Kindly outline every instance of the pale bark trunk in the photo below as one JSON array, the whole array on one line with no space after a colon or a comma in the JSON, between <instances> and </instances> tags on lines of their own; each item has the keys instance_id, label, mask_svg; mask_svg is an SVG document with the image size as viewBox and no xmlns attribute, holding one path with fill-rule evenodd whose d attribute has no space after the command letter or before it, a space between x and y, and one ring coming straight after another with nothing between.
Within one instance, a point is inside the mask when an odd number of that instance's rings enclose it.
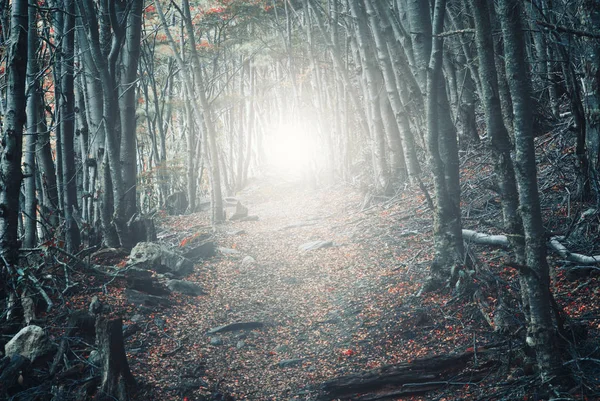
<instances>
[{"instance_id":1,"label":"pale bark trunk","mask_svg":"<svg viewBox=\"0 0 600 401\"><path fill-rule=\"evenodd\" d=\"M462 237L462 231L460 211L460 185L458 181L458 152L456 140L456 134L452 122L441 70L443 53L443 47L442 38L434 35L427 77L427 123L428 129L427 142L434 183L437 204L434 213L434 234L435 258L432 267L432 272L437 278L454 279L459 267L463 264L464 247ZM446 4L446 0L437 0L435 4L432 30L436 35L442 31ZM412 19L421 20L425 18L416 18Z\"/></svg>"},{"instance_id":2,"label":"pale bark trunk","mask_svg":"<svg viewBox=\"0 0 600 401\"><path fill-rule=\"evenodd\" d=\"M3 132L2 139L3 147L0 158L0 251L5 262L3 263L1 281L6 284L8 276L18 261L18 251L20 246L18 234L19 197L22 178L21 166L23 131L23 127L26 121L25 109L26 105L26 77L28 45L27 41L28 31L28 0L12 0L12 6L10 24L10 38L8 44L8 55L6 61L6 70L8 74L6 92L7 90L6 110L3 122Z\"/></svg>"},{"instance_id":3,"label":"pale bark trunk","mask_svg":"<svg viewBox=\"0 0 600 401\"><path fill-rule=\"evenodd\" d=\"M137 189L136 144L136 102L137 75L141 45L141 36L143 0L134 0L131 5L127 20L123 51L121 53L122 70L120 78L120 88L119 98L121 129L121 151L120 155L121 167L121 174L125 191L123 202L123 218L127 221L137 212Z\"/></svg>"},{"instance_id":4,"label":"pale bark trunk","mask_svg":"<svg viewBox=\"0 0 600 401\"><path fill-rule=\"evenodd\" d=\"M37 213L36 180L37 173L36 158L37 137L39 133L40 107L41 98L40 85L37 75L39 72L39 64L37 59L38 37L37 27L36 23L37 19L37 11L35 7L37 4L35 0L29 0L28 16L29 20L28 37L27 62L27 124L26 153L24 158L24 162L28 176L25 181L25 219L24 223L25 233L23 242L23 246L29 248L35 247L37 243Z\"/></svg>"},{"instance_id":5,"label":"pale bark trunk","mask_svg":"<svg viewBox=\"0 0 600 401\"><path fill-rule=\"evenodd\" d=\"M400 145L409 178L412 183L416 182L420 174L420 168L416 153L416 147L413 134L410 127L408 117L408 112L400 97L400 95L402 83L398 82L394 66L391 61L388 47L383 34L389 25L387 21L381 15L377 16L376 7L375 2L368 0L365 3L377 51L380 66L384 76L384 80L390 105L398 127L400 129L401 139L396 145ZM405 70L409 70L408 63L405 63ZM400 167L398 163L392 163L392 166Z\"/></svg>"},{"instance_id":6,"label":"pale bark trunk","mask_svg":"<svg viewBox=\"0 0 600 401\"><path fill-rule=\"evenodd\" d=\"M520 205L525 237L526 266L530 270L524 274L528 284L530 311L530 319L528 329L528 344L534 348L542 380L546 383L562 376L563 370L559 352L557 348L551 314L549 268L547 260L545 232L542 219L537 181L532 111L530 107L531 97L531 83L527 74L526 57L524 51L525 46L521 16L521 8L519 0L500 0L499 13L504 39L506 71L511 78L509 82L514 114L515 149L516 147L515 163Z\"/></svg>"},{"instance_id":7,"label":"pale bark trunk","mask_svg":"<svg viewBox=\"0 0 600 401\"><path fill-rule=\"evenodd\" d=\"M63 214L65 221L65 230L66 248L68 252L76 253L80 245L80 235L79 228L73 216L74 210L78 208L77 201L77 190L74 142L75 121L74 114L74 52L75 20L75 5L74 0L64 0L63 5L65 12L63 18L63 36L61 48L62 52L62 58L61 96L59 101L60 113L60 128L62 140L61 144L63 183L64 192L63 197Z\"/></svg>"},{"instance_id":8,"label":"pale bark trunk","mask_svg":"<svg viewBox=\"0 0 600 401\"><path fill-rule=\"evenodd\" d=\"M362 68L362 79L364 80L366 101L367 101L370 113L370 127L372 152L374 159L374 168L376 187L378 191L385 191L389 190L390 178L385 152L386 144L385 137L386 133L384 127L380 109L378 105L381 92L377 83L381 81L380 73L376 65L374 65L374 54L369 50L371 47L369 41L369 30L366 24L365 13L360 0L349 0L351 14L354 19L354 27L356 35L357 49L360 59L360 64Z\"/></svg>"}]
</instances>

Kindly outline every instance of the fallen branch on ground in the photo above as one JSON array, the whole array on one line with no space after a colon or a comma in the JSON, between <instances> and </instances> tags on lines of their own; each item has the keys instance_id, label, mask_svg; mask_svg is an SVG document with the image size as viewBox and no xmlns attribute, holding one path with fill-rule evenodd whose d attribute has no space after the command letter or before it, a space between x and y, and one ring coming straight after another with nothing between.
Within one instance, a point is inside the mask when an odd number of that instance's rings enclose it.
<instances>
[{"instance_id":1,"label":"fallen branch on ground","mask_svg":"<svg viewBox=\"0 0 600 401\"><path fill-rule=\"evenodd\" d=\"M569 261L578 263L584 265L600 264L600 255L590 256L571 252L559 241L564 238L556 236L551 238L548 245L562 257ZM463 229L462 231L464 240L478 244L505 247L509 247L508 237L505 235L492 235L481 233L471 230Z\"/></svg>"}]
</instances>

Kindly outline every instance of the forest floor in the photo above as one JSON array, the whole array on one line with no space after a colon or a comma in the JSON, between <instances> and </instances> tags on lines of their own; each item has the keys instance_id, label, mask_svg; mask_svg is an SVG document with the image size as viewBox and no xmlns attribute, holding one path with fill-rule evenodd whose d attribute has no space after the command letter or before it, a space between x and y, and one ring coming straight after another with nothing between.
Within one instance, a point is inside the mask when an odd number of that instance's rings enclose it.
<instances>
[{"instance_id":1,"label":"forest floor","mask_svg":"<svg viewBox=\"0 0 600 401\"><path fill-rule=\"evenodd\" d=\"M363 196L342 186L312 191L301 184L272 177L251 183L238 197L260 220L245 222L227 222L214 234L220 250L217 257L199 264L190 279L203 285L208 295L193 298L180 296L175 307L156 311L142 320L146 328L128 340L128 348L138 352L129 356L133 373L144 383L136 399L184 399L317 400L320 384L328 379L429 356L460 354L491 344L501 344L497 350L477 349L469 368L474 373L480 366L491 367L486 372L452 378L432 387L435 391L404 399L443 400L544 399L544 395L535 388L536 378L522 353L523 317L517 305L518 288L516 271L503 265L507 251L481 246L468 247L479 266L468 297L447 288L421 294L432 257L432 215L421 193L408 189L364 209ZM567 358L576 361L579 384L574 390L575 399L596 399L600 377L594 361L600 324L600 290L597 274L567 278L563 264L553 257L553 284L558 302L572 321L582 322L589 332L588 341L576 340L566 352ZM175 246L207 228L206 214L189 216L169 217L163 221L163 236ZM493 330L498 291L502 291L510 335L498 335ZM238 322L261 322L264 327L208 335L209 329ZM298 247L313 241L331 241L331 246L305 252ZM493 205L494 197L472 202L473 216L478 205Z\"/></svg>"},{"instance_id":2,"label":"forest floor","mask_svg":"<svg viewBox=\"0 0 600 401\"><path fill-rule=\"evenodd\" d=\"M87 309L94 294L108 307L109 315L121 317L126 327L125 347L131 369L138 384L132 400L315 400L338 399L368 400L391 399L432 400L548 400L529 357L523 353L524 321L520 308L517 272L506 264L511 260L508 250L467 243L470 265L461 288L447 286L431 292L422 291L433 256L432 214L421 191L410 187L401 188L393 197L365 200L365 194L343 185L313 189L301 181L270 175L249 183L236 197L259 219L255 221L228 221L212 230L206 213L159 218L158 241L176 250L201 237L209 235L218 247L216 256L197 263L187 279L202 286L206 294L195 297L171 293L168 306L136 306L127 302L125 278L105 276L100 270L73 269L69 282L63 275L65 263L45 268L55 288L78 282L86 285L52 293L56 305L49 314L40 313L38 320L57 343L66 335L65 326L72 312ZM600 268L572 264L551 253L552 289L566 323L567 335L560 344L565 367L575 377L569 400L600 400ZM562 137L550 135L538 139L541 199L547 231L566 234L569 250L590 255L600 254L598 214L586 214L590 206L571 199L573 191L573 155L552 144ZM494 193L489 155L479 150L462 156L463 227L491 234L501 233L501 212L498 196ZM421 378L403 386L382 386L354 396L333 396L323 393L323 383L341 376L370 371L375 378L390 370L384 366L415 362L434 356L464 357L468 364L436 374L407 369ZM65 355L63 368L51 382L38 383L11 400L49 399L60 385L76 390L100 373L88 360L94 341L69 338L69 352ZM247 330L218 331L214 329L233 323L251 323ZM302 250L302 245L324 241L320 249ZM122 256L108 265L126 267Z\"/></svg>"}]
</instances>

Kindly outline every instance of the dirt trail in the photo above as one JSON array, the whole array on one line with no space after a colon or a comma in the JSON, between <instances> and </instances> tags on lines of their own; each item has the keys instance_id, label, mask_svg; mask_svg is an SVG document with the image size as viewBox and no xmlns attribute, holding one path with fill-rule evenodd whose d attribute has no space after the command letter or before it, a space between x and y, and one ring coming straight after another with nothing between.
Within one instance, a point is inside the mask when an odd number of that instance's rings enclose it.
<instances>
[{"instance_id":1,"label":"dirt trail","mask_svg":"<svg viewBox=\"0 0 600 401\"><path fill-rule=\"evenodd\" d=\"M185 338L180 343L160 341L162 349L172 349L178 344L183 344L183 350L170 357L169 361L150 361L151 366L161 362L162 372L172 374L171 385L165 386L165 378L158 372L152 380L158 387L175 389L190 376L202 371L202 381L192 382L187 392L180 393L190 400L201 399L202 390L194 390L198 385L230 394L236 399L265 400L314 399L319 383L332 377L456 348L462 339L451 332L435 350L428 349L428 344L439 343L439 335L444 333L444 308L420 312L414 306L431 304L438 301L415 299L423 271L414 267L421 254L422 239L406 234L402 223L393 220L408 212L413 217L421 211L399 202L387 210L377 210L367 215L359 211L362 197L343 188L329 188L325 191L306 191L296 183L286 183L273 179L251 185L237 197L261 220L250 222L228 222L219 228L216 234L218 246L225 248L217 257L200 265L194 279L205 284L208 295L184 303L166 314L171 338ZM209 329L231 323L261 321L267 325L261 329L208 334ZM299 250L300 245L317 240L332 241L334 246L310 251ZM249 255L256 263L242 262ZM203 365L200 370L191 367Z\"/></svg>"}]
</instances>

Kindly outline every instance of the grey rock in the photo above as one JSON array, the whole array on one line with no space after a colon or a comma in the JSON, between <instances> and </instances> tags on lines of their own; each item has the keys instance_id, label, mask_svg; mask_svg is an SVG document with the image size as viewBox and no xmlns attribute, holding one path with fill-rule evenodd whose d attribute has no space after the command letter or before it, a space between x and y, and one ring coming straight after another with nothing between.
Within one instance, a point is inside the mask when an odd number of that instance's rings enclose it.
<instances>
[{"instance_id":1,"label":"grey rock","mask_svg":"<svg viewBox=\"0 0 600 401\"><path fill-rule=\"evenodd\" d=\"M217 248L220 253L227 255L235 255L240 254L240 251L239 251L235 249L220 247L218 248Z\"/></svg>"},{"instance_id":2,"label":"grey rock","mask_svg":"<svg viewBox=\"0 0 600 401\"><path fill-rule=\"evenodd\" d=\"M251 215L239 219L239 221L257 221L259 220L259 216L255 215Z\"/></svg>"},{"instance_id":3,"label":"grey rock","mask_svg":"<svg viewBox=\"0 0 600 401\"><path fill-rule=\"evenodd\" d=\"M135 290L130 289L126 289L124 293L126 297L127 302L132 304L146 306L150 307L161 306L169 306L171 303L169 299L163 297L146 294Z\"/></svg>"},{"instance_id":4,"label":"grey rock","mask_svg":"<svg viewBox=\"0 0 600 401\"><path fill-rule=\"evenodd\" d=\"M255 263L256 265L256 260L251 256L247 256L243 258L242 263L242 267L249 267L254 265Z\"/></svg>"},{"instance_id":5,"label":"grey rock","mask_svg":"<svg viewBox=\"0 0 600 401\"><path fill-rule=\"evenodd\" d=\"M236 345L237 348L240 349L245 347L246 343L244 340L239 340Z\"/></svg>"},{"instance_id":6,"label":"grey rock","mask_svg":"<svg viewBox=\"0 0 600 401\"><path fill-rule=\"evenodd\" d=\"M188 259L195 261L202 259L207 259L216 255L216 248L213 241L205 241L203 242L192 246L184 252L183 256Z\"/></svg>"},{"instance_id":7,"label":"grey rock","mask_svg":"<svg viewBox=\"0 0 600 401\"><path fill-rule=\"evenodd\" d=\"M296 367L302 364L303 360L302 358L296 358L292 359L288 359L282 360L278 362L278 366L282 368Z\"/></svg>"},{"instance_id":8,"label":"grey rock","mask_svg":"<svg viewBox=\"0 0 600 401\"><path fill-rule=\"evenodd\" d=\"M20 330L5 346L5 354L8 358L18 354L34 362L39 358L50 355L56 351L56 345L51 342L41 327L33 325L29 325Z\"/></svg>"},{"instance_id":9,"label":"grey rock","mask_svg":"<svg viewBox=\"0 0 600 401\"><path fill-rule=\"evenodd\" d=\"M179 293L192 296L196 296L205 295L206 293L203 288L199 285L189 281L172 279L167 282L167 286L172 292Z\"/></svg>"},{"instance_id":10,"label":"grey rock","mask_svg":"<svg viewBox=\"0 0 600 401\"><path fill-rule=\"evenodd\" d=\"M210 344L214 346L218 346L223 344L223 341L221 337L217 336L210 338Z\"/></svg>"},{"instance_id":11,"label":"grey rock","mask_svg":"<svg viewBox=\"0 0 600 401\"><path fill-rule=\"evenodd\" d=\"M129 257L128 266L134 266L152 270L161 273L170 273L176 276L184 276L190 274L193 270L193 264L190 260L159 244L151 242L139 242L132 250Z\"/></svg>"},{"instance_id":12,"label":"grey rock","mask_svg":"<svg viewBox=\"0 0 600 401\"><path fill-rule=\"evenodd\" d=\"M333 246L333 241L325 241L319 240L317 241L313 241L305 243L301 245L297 248L301 251L305 251L305 252Z\"/></svg>"}]
</instances>

